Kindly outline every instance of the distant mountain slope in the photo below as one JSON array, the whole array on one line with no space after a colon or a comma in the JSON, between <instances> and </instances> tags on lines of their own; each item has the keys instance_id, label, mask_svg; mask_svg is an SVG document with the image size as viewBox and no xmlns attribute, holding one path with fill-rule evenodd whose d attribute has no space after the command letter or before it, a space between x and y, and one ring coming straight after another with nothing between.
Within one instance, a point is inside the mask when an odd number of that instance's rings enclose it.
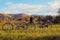
<instances>
[{"instance_id":1,"label":"distant mountain slope","mask_svg":"<svg viewBox=\"0 0 60 40\"><path fill-rule=\"evenodd\" d=\"M0 19L3 19L7 17L7 18L11 18L10 17L14 19L23 17L30 16L28 15L23 13L17 14L2 14L1 12L0 17Z\"/></svg>"},{"instance_id":2,"label":"distant mountain slope","mask_svg":"<svg viewBox=\"0 0 60 40\"><path fill-rule=\"evenodd\" d=\"M3 21L4 17L1 13L0 15L0 19L2 19Z\"/></svg>"}]
</instances>

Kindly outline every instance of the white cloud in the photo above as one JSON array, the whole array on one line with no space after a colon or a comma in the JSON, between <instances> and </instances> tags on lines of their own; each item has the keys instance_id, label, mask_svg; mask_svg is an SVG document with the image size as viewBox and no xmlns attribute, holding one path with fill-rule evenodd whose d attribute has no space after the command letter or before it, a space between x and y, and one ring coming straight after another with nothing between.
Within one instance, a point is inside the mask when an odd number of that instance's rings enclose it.
<instances>
[{"instance_id":1,"label":"white cloud","mask_svg":"<svg viewBox=\"0 0 60 40\"><path fill-rule=\"evenodd\" d=\"M21 13L22 12L30 14L33 14L39 12L39 10L40 10L46 6L44 5L37 5L25 4L20 3L18 4L14 4L9 2L5 4L9 7L5 8L4 8L3 12L7 12L8 13L9 12L14 13L19 13L20 12ZM18 12L16 12L16 11L17 11Z\"/></svg>"},{"instance_id":2,"label":"white cloud","mask_svg":"<svg viewBox=\"0 0 60 40\"><path fill-rule=\"evenodd\" d=\"M58 4L59 5L56 1L56 3L50 3L50 7L54 9L58 8Z\"/></svg>"},{"instance_id":3,"label":"white cloud","mask_svg":"<svg viewBox=\"0 0 60 40\"><path fill-rule=\"evenodd\" d=\"M42 12L42 15L57 15L57 11L60 6L60 5L59 1L57 1L52 3L51 2L47 4L49 5L39 5L35 4L37 5L28 4L18 3L14 4L10 2L7 2L6 5L7 7L3 9L3 12L8 13L15 13L13 14L18 13L22 13L22 12L30 15L33 14L41 14Z\"/></svg>"}]
</instances>

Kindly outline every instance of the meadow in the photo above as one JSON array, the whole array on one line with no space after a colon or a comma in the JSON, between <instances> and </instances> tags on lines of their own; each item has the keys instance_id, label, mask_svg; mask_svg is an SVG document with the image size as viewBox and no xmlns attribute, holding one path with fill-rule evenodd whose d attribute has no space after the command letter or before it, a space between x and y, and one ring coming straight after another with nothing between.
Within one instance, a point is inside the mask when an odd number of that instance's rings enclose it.
<instances>
[{"instance_id":1,"label":"meadow","mask_svg":"<svg viewBox=\"0 0 60 40\"><path fill-rule=\"evenodd\" d=\"M60 40L60 24L53 24L51 28L50 25L47 29L46 27L44 28L38 28L40 27L34 28L34 25L29 25L28 29L24 30L26 29L13 30L5 30L5 31L1 29L2 28L2 24L0 24L0 36L0 40Z\"/></svg>"}]
</instances>

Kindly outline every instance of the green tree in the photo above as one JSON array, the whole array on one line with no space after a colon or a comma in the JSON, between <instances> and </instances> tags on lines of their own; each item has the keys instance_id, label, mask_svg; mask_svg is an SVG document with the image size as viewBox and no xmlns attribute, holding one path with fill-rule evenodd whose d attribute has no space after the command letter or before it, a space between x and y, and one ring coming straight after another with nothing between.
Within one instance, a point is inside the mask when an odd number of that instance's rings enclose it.
<instances>
[{"instance_id":1,"label":"green tree","mask_svg":"<svg viewBox=\"0 0 60 40\"><path fill-rule=\"evenodd\" d=\"M58 13L60 16L60 9L59 7Z\"/></svg>"}]
</instances>

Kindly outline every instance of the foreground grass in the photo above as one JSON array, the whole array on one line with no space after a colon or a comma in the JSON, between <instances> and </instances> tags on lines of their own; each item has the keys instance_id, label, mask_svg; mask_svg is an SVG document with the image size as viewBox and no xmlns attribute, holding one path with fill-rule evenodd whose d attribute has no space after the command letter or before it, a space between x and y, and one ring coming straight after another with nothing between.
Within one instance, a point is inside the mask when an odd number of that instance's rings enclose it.
<instances>
[{"instance_id":1,"label":"foreground grass","mask_svg":"<svg viewBox=\"0 0 60 40\"><path fill-rule=\"evenodd\" d=\"M52 28L51 27L45 28L41 29L43 28L38 28L38 26L35 30L33 26L33 25L26 30L22 29L18 30L9 30L3 31L5 30L0 30L0 40L60 40L60 24L54 24ZM1 25L0 24L0 26L1 26Z\"/></svg>"}]
</instances>

